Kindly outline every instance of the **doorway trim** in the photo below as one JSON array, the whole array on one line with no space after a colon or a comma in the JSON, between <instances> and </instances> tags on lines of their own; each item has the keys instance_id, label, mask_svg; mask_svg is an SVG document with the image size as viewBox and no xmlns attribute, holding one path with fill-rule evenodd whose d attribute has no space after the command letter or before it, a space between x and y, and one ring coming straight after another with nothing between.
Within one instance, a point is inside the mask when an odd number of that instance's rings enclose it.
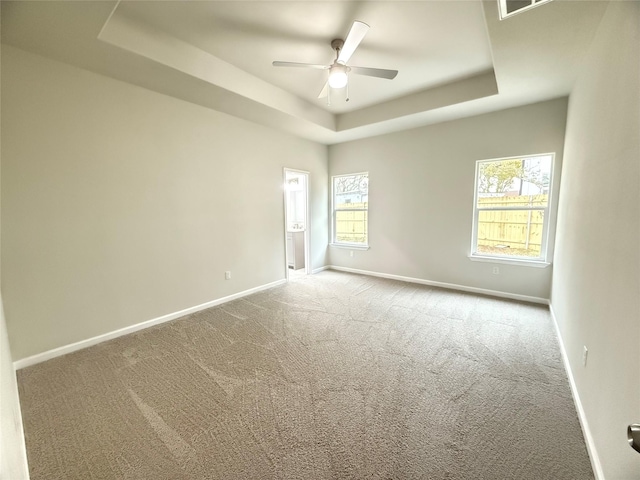
<instances>
[{"instance_id":1,"label":"doorway trim","mask_svg":"<svg viewBox=\"0 0 640 480\"><path fill-rule=\"evenodd\" d=\"M310 264L310 230L311 222L309 204L309 188L310 172L286 167L283 167L283 196L284 218L284 223L283 227L284 233L284 256L285 278L289 282L289 271L287 259L287 236L288 232L287 193L286 187L287 183L287 173L292 173L305 176L304 188L305 218L304 243L305 273L307 276L313 272Z\"/></svg>"}]
</instances>

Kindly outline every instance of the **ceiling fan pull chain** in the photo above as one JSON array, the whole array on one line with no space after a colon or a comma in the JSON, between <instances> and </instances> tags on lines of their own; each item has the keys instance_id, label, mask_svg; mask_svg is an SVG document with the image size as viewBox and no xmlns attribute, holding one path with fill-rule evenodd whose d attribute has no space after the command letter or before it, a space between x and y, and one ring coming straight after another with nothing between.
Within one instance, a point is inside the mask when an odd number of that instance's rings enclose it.
<instances>
[{"instance_id":1,"label":"ceiling fan pull chain","mask_svg":"<svg viewBox=\"0 0 640 480\"><path fill-rule=\"evenodd\" d=\"M328 85L327 86L327 106L331 106L331 92L332 88Z\"/></svg>"},{"instance_id":2,"label":"ceiling fan pull chain","mask_svg":"<svg viewBox=\"0 0 640 480\"><path fill-rule=\"evenodd\" d=\"M346 97L345 101L348 102L349 102L349 90L348 73L348 69L346 75L347 75L346 92Z\"/></svg>"}]
</instances>

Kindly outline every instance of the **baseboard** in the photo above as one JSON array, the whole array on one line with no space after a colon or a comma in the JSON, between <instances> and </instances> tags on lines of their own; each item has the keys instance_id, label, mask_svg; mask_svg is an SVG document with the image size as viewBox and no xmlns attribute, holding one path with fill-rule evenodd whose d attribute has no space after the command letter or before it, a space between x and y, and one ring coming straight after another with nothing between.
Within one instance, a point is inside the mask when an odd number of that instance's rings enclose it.
<instances>
[{"instance_id":1,"label":"baseboard","mask_svg":"<svg viewBox=\"0 0 640 480\"><path fill-rule=\"evenodd\" d=\"M329 266L325 265L325 266L318 268L312 270L312 274L316 274L321 272L330 268Z\"/></svg>"},{"instance_id":2,"label":"baseboard","mask_svg":"<svg viewBox=\"0 0 640 480\"><path fill-rule=\"evenodd\" d=\"M544 298L517 294L455 284L434 281L423 279L369 271L330 265L332 266L325 267L333 270L372 276L432 286L480 294L517 300L547 305L549 304L549 300Z\"/></svg>"},{"instance_id":3,"label":"baseboard","mask_svg":"<svg viewBox=\"0 0 640 480\"><path fill-rule=\"evenodd\" d=\"M556 332L564 365L566 371L579 420L581 427L596 480L605 480L604 474L602 468L596 448L594 440L589 427L585 412L582 405L568 357L564 344L557 320L552 304L550 302L549 307L551 316Z\"/></svg>"},{"instance_id":4,"label":"baseboard","mask_svg":"<svg viewBox=\"0 0 640 480\"><path fill-rule=\"evenodd\" d=\"M16 370L24 368L79 350L125 335L163 323L209 308L255 293L286 283L286 279L282 279L208 302L159 317L103 334L84 340L60 347L28 357L14 361L13 365Z\"/></svg>"},{"instance_id":5,"label":"baseboard","mask_svg":"<svg viewBox=\"0 0 640 480\"><path fill-rule=\"evenodd\" d=\"M16 421L16 429L19 433L19 438L16 439L19 445L21 461L22 478L28 480L30 475L29 472L29 467L25 439L23 420L17 382L17 378L15 365L14 363L13 372L13 377L12 381L16 383L15 390L16 395L14 400L17 418Z\"/></svg>"}]
</instances>

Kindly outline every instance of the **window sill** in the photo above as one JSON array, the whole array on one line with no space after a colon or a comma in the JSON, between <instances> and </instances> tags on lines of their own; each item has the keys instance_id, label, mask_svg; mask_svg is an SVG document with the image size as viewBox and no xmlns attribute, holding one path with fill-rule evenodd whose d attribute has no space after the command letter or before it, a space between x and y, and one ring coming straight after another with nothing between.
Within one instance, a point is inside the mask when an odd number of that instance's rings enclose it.
<instances>
[{"instance_id":1,"label":"window sill","mask_svg":"<svg viewBox=\"0 0 640 480\"><path fill-rule=\"evenodd\" d=\"M512 258L498 257L475 255L469 255L468 258L472 261L495 263L515 265L523 266L527 266L537 268L545 268L551 265L551 263L540 260L528 260Z\"/></svg>"},{"instance_id":2,"label":"window sill","mask_svg":"<svg viewBox=\"0 0 640 480\"><path fill-rule=\"evenodd\" d=\"M330 243L329 246L335 248L347 249L352 250L367 250L371 248L367 245L349 244L343 243Z\"/></svg>"}]
</instances>

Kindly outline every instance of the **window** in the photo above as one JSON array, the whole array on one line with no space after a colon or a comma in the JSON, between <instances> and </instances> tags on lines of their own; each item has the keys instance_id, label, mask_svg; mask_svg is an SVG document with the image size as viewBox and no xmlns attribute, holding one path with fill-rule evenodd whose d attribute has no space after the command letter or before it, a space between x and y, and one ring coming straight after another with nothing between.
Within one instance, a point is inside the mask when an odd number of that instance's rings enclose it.
<instances>
[{"instance_id":1,"label":"window","mask_svg":"<svg viewBox=\"0 0 640 480\"><path fill-rule=\"evenodd\" d=\"M471 257L486 257L538 262L547 262L546 250L548 233L550 194L552 182L553 153L541 155L492 160L478 161L476 167L473 231Z\"/></svg>"},{"instance_id":2,"label":"window","mask_svg":"<svg viewBox=\"0 0 640 480\"><path fill-rule=\"evenodd\" d=\"M524 11L542 4L547 3L552 0L498 0L500 16L501 21L502 20L519 12Z\"/></svg>"},{"instance_id":3,"label":"window","mask_svg":"<svg viewBox=\"0 0 640 480\"><path fill-rule=\"evenodd\" d=\"M368 173L360 173L358 174L342 175L332 177L332 200L333 212L332 243L364 247L368 246Z\"/></svg>"}]
</instances>

